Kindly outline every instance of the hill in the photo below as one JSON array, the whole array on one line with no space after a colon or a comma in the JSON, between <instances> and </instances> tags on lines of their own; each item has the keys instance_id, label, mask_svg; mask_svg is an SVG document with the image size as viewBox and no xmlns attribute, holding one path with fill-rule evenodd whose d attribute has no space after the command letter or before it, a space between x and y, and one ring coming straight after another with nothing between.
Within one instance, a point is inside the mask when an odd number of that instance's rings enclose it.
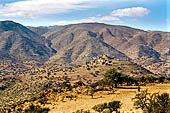
<instances>
[{"instance_id":1,"label":"hill","mask_svg":"<svg viewBox=\"0 0 170 113\"><path fill-rule=\"evenodd\" d=\"M19 101L23 101L31 98L36 94L42 91L43 90L50 88L58 88L65 81L69 80L71 84L76 83L74 82L80 81L84 82L86 84L91 84L96 82L102 79L105 72L109 69L115 68L116 69L120 72L121 72L131 77L140 77L150 75L154 75L153 73L146 69L138 65L128 61L120 61L109 57L104 55L94 58L89 63L82 65L74 66L70 66L54 64L48 64L40 66L38 66L31 64L30 65L26 64L18 65L20 64L12 64L0 67L0 79L0 106L10 105L14 103ZM3 72L5 68L6 72ZM6 76L3 75L6 74Z\"/></svg>"},{"instance_id":2,"label":"hill","mask_svg":"<svg viewBox=\"0 0 170 113\"><path fill-rule=\"evenodd\" d=\"M50 41L49 41L35 33L20 24L10 21L3 21L1 22L0 23L0 59L3 60L9 60L14 62L21 61L30 61L43 62L49 59L49 57L56 53L56 51L50 47Z\"/></svg>"}]
</instances>

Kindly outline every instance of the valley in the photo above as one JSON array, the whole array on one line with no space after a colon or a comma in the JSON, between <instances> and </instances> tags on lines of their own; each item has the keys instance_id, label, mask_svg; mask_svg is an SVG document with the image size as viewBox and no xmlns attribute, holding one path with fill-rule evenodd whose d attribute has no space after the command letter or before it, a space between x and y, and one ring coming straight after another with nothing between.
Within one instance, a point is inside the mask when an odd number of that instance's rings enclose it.
<instances>
[{"instance_id":1,"label":"valley","mask_svg":"<svg viewBox=\"0 0 170 113\"><path fill-rule=\"evenodd\" d=\"M1 21L0 24L0 99L0 112L5 113L11 112L16 113L25 112L22 108L26 108L32 105L36 108L37 105L43 108L48 108L50 113L68 113L75 112L78 110L90 110L91 113L96 112L91 108L98 104L117 100L122 102L121 112L141 112L141 110L135 111L131 98L135 96L138 92L136 87L141 86L141 90L148 89L150 93L158 92L163 93L164 91L169 94L169 88L170 62L169 63L170 55L170 41L170 32L152 31L146 31L125 26L111 25L100 23L86 23L61 26L37 27L32 27L30 26L26 27L18 23L11 21ZM117 73L121 75L122 81L118 84L119 88L115 88L112 93L111 85L104 81L106 72L113 69L115 69ZM88 90L95 95L88 94ZM100 81L102 84L103 89L100 89L101 86ZM94 95L94 99L90 97ZM74 87L79 82L78 86ZM97 84L97 86L92 86ZM80 90L80 92L75 92Z\"/></svg>"}]
</instances>

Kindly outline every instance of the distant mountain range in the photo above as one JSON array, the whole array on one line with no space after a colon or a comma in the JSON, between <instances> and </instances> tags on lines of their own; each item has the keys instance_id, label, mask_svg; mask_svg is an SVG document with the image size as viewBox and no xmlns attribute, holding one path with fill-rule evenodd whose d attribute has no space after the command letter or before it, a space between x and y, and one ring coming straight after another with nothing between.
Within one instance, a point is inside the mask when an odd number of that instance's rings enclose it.
<instances>
[{"instance_id":1,"label":"distant mountain range","mask_svg":"<svg viewBox=\"0 0 170 113\"><path fill-rule=\"evenodd\" d=\"M36 33L39 35L42 35L46 33L51 30L55 30L59 28L61 26L55 25L53 26L41 26L37 27L27 26L27 28Z\"/></svg>"},{"instance_id":2,"label":"distant mountain range","mask_svg":"<svg viewBox=\"0 0 170 113\"><path fill-rule=\"evenodd\" d=\"M145 66L151 65L154 63L164 62L167 63L170 58L170 37L170 32L152 31L146 31L125 26L120 26L110 25L99 23L87 23L68 25L64 26L38 27L25 27L20 24L10 21L2 21L0 24L0 59L5 59L15 61L23 61L32 60L38 62L68 63L77 64L81 64L90 61L94 57L104 54L117 59L122 60L130 60L138 64Z\"/></svg>"}]
</instances>

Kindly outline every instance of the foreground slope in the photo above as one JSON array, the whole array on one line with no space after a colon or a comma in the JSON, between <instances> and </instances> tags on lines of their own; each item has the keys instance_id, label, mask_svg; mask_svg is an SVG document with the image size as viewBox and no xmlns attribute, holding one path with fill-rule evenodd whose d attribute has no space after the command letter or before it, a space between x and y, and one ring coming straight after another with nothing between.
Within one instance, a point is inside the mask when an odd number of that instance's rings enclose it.
<instances>
[{"instance_id":1,"label":"foreground slope","mask_svg":"<svg viewBox=\"0 0 170 113\"><path fill-rule=\"evenodd\" d=\"M88 63L84 65L74 66L62 66L55 64L49 64L39 67L35 66L31 68L27 68L31 66L26 65L21 67L26 70L24 71L18 70L19 74L15 70L11 73L10 73L13 68L14 70L14 64L10 66L2 67L0 67L0 71L6 69L10 69L7 76L1 75L0 76L0 107L13 104L19 101L23 101L31 98L36 94L42 91L43 90L54 87L54 88L58 88L64 81L68 80L72 83L79 81L81 81L87 84L90 84L98 81L102 79L104 74L106 70L114 68L118 70L120 72L122 72L129 76L134 77L138 77L150 75L154 74L140 66L128 61L121 61L114 59L108 57L104 55L104 56L97 57ZM15 71L16 75L13 75ZM18 66L17 63L16 66Z\"/></svg>"}]
</instances>

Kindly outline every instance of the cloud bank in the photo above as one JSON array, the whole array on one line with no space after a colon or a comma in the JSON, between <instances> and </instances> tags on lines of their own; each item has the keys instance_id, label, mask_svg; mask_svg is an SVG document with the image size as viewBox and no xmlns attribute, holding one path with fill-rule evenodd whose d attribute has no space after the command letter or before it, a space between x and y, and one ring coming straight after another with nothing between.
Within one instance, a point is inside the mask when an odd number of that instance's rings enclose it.
<instances>
[{"instance_id":1,"label":"cloud bank","mask_svg":"<svg viewBox=\"0 0 170 113\"><path fill-rule=\"evenodd\" d=\"M97 7L98 4L108 3L112 3L113 2L113 0L24 0L22 1L14 2L10 3L6 3L5 5L0 4L0 16L3 17L18 17L31 18L35 18L40 17L46 15L63 13L70 12L74 10L82 10L86 9L93 8ZM147 9L142 7L133 7L135 8L130 8L114 10L110 15L103 17L99 18L95 18L95 19L100 20L115 20L119 19L115 17L130 16L143 16L148 14L149 13ZM131 0L124 0L125 1L133 1ZM118 1L114 1L115 2L117 3ZM123 0L122 0L118 2L123 1ZM93 18L90 19L93 20Z\"/></svg>"},{"instance_id":2,"label":"cloud bank","mask_svg":"<svg viewBox=\"0 0 170 113\"><path fill-rule=\"evenodd\" d=\"M95 7L93 3L97 2L99 3L103 1L111 1L109 0L23 0L25 1L21 1L10 3L8 3L4 5L0 4L0 16L9 17L20 17L33 18L38 17L43 15L54 14L69 12L73 10L81 10L89 8Z\"/></svg>"}]
</instances>

